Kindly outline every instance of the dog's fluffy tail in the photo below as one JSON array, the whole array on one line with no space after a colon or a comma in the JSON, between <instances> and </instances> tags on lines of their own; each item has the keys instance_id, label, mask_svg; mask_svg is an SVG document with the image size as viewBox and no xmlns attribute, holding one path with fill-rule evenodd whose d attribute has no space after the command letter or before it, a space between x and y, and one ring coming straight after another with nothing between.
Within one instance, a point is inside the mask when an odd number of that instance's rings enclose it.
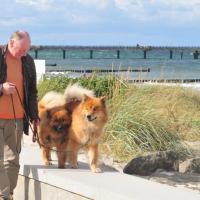
<instances>
[{"instance_id":1,"label":"dog's fluffy tail","mask_svg":"<svg viewBox=\"0 0 200 200\"><path fill-rule=\"evenodd\" d=\"M86 95L90 97L94 97L95 96L93 91L88 89L84 88L78 84L76 83L77 84L70 85L67 87L64 93L64 95L66 102L70 102L75 99L79 101L81 101L84 97L84 95Z\"/></svg>"},{"instance_id":2,"label":"dog's fluffy tail","mask_svg":"<svg viewBox=\"0 0 200 200\"><path fill-rule=\"evenodd\" d=\"M56 106L62 106L66 103L65 100L64 96L60 93L53 91L49 91L51 92L46 93L42 99L40 100L39 105L39 106L42 105L40 106L45 106L45 108L50 109Z\"/></svg>"}]
</instances>

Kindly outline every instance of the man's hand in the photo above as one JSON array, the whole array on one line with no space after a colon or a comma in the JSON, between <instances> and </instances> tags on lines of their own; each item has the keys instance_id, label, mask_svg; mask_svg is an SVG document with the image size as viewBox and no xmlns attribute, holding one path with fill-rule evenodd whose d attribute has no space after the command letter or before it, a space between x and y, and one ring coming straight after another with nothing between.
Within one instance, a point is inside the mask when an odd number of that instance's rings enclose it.
<instances>
[{"instance_id":1,"label":"man's hand","mask_svg":"<svg viewBox=\"0 0 200 200\"><path fill-rule=\"evenodd\" d=\"M9 95L14 93L15 91L15 84L9 82L5 82L5 84L4 82L2 86L3 90L3 94Z\"/></svg>"}]
</instances>

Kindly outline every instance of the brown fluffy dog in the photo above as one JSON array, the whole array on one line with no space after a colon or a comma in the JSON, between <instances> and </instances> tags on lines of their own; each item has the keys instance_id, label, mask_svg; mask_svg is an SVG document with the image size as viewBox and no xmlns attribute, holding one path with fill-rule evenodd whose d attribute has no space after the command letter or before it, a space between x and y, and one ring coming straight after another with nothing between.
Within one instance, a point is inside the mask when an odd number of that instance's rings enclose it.
<instances>
[{"instance_id":1,"label":"brown fluffy dog","mask_svg":"<svg viewBox=\"0 0 200 200\"><path fill-rule=\"evenodd\" d=\"M51 164L50 160L51 160L50 152L53 147L55 147L57 151L58 161L58 167L60 168L64 168L66 159L66 150L68 138L68 130L70 126L71 122L71 114L72 104L66 104L61 94L54 92L49 92L42 98L38 105L40 121L39 132L39 140L41 144L43 161L45 165L49 165Z\"/></svg>"},{"instance_id":2,"label":"brown fluffy dog","mask_svg":"<svg viewBox=\"0 0 200 200\"><path fill-rule=\"evenodd\" d=\"M69 157L68 161L72 168L78 168L77 161L77 157L79 149L83 147L87 149L89 157L89 161L90 167L93 172L102 172L97 166L98 158L98 146L102 133L103 128L107 120L107 111L105 103L105 97L98 98L94 96L92 91L86 89L79 86L75 84L75 85L70 86L66 89L65 94L66 101L70 101L70 99L76 99L80 102L78 106L74 108L74 110L72 113L72 123L69 130L69 138L67 146L68 157Z\"/></svg>"}]
</instances>

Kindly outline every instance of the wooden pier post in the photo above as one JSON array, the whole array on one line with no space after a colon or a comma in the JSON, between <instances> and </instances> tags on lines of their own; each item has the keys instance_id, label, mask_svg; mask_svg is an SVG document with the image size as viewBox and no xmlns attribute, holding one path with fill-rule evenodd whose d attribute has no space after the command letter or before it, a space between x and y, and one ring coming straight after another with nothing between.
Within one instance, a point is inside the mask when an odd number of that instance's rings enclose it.
<instances>
[{"instance_id":1,"label":"wooden pier post","mask_svg":"<svg viewBox=\"0 0 200 200\"><path fill-rule=\"evenodd\" d=\"M199 53L197 49L193 54L194 59L198 59Z\"/></svg>"},{"instance_id":2,"label":"wooden pier post","mask_svg":"<svg viewBox=\"0 0 200 200\"><path fill-rule=\"evenodd\" d=\"M174 58L173 57L173 52L174 51L170 50L170 59Z\"/></svg>"},{"instance_id":3,"label":"wooden pier post","mask_svg":"<svg viewBox=\"0 0 200 200\"><path fill-rule=\"evenodd\" d=\"M146 59L147 50L142 51L144 52L144 59Z\"/></svg>"},{"instance_id":4,"label":"wooden pier post","mask_svg":"<svg viewBox=\"0 0 200 200\"><path fill-rule=\"evenodd\" d=\"M66 51L67 50L63 49L63 59L67 58L66 57Z\"/></svg>"},{"instance_id":5,"label":"wooden pier post","mask_svg":"<svg viewBox=\"0 0 200 200\"><path fill-rule=\"evenodd\" d=\"M117 59L120 59L120 50L117 50Z\"/></svg>"},{"instance_id":6,"label":"wooden pier post","mask_svg":"<svg viewBox=\"0 0 200 200\"><path fill-rule=\"evenodd\" d=\"M181 53L181 61L183 58L183 50Z\"/></svg>"},{"instance_id":7,"label":"wooden pier post","mask_svg":"<svg viewBox=\"0 0 200 200\"><path fill-rule=\"evenodd\" d=\"M39 58L38 57L38 49L35 49L35 59Z\"/></svg>"},{"instance_id":8,"label":"wooden pier post","mask_svg":"<svg viewBox=\"0 0 200 200\"><path fill-rule=\"evenodd\" d=\"M93 50L90 50L90 59L93 59Z\"/></svg>"}]
</instances>

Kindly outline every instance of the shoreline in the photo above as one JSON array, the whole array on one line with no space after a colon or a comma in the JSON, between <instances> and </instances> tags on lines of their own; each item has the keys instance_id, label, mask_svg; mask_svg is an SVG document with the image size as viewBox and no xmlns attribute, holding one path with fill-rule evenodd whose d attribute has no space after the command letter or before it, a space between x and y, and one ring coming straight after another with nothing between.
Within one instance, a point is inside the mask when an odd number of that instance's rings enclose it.
<instances>
[{"instance_id":1,"label":"shoreline","mask_svg":"<svg viewBox=\"0 0 200 200\"><path fill-rule=\"evenodd\" d=\"M200 82L180 83L181 82L174 83L164 82L160 83L162 82L153 82L149 81L151 82L144 82L144 84L149 85L153 85L168 86L178 86L186 88L190 88L200 91Z\"/></svg>"},{"instance_id":2,"label":"shoreline","mask_svg":"<svg viewBox=\"0 0 200 200\"><path fill-rule=\"evenodd\" d=\"M67 70L59 69L50 69L45 71L45 74L48 76L55 76L59 75L63 76L67 76L70 78L84 77L88 77L94 73L98 76L102 76L111 75L116 76L131 83L146 83L165 84L177 84L194 85L199 84L200 86L200 78L162 78L162 79L158 77L156 78L147 78L143 77L140 73L145 72L149 70L150 72L150 68L140 68L136 69L131 70L139 73L139 74L137 78L133 77L131 79L130 73L132 73L132 72L128 70L126 72L124 69L114 70L96 69L65 69Z\"/></svg>"}]
</instances>

